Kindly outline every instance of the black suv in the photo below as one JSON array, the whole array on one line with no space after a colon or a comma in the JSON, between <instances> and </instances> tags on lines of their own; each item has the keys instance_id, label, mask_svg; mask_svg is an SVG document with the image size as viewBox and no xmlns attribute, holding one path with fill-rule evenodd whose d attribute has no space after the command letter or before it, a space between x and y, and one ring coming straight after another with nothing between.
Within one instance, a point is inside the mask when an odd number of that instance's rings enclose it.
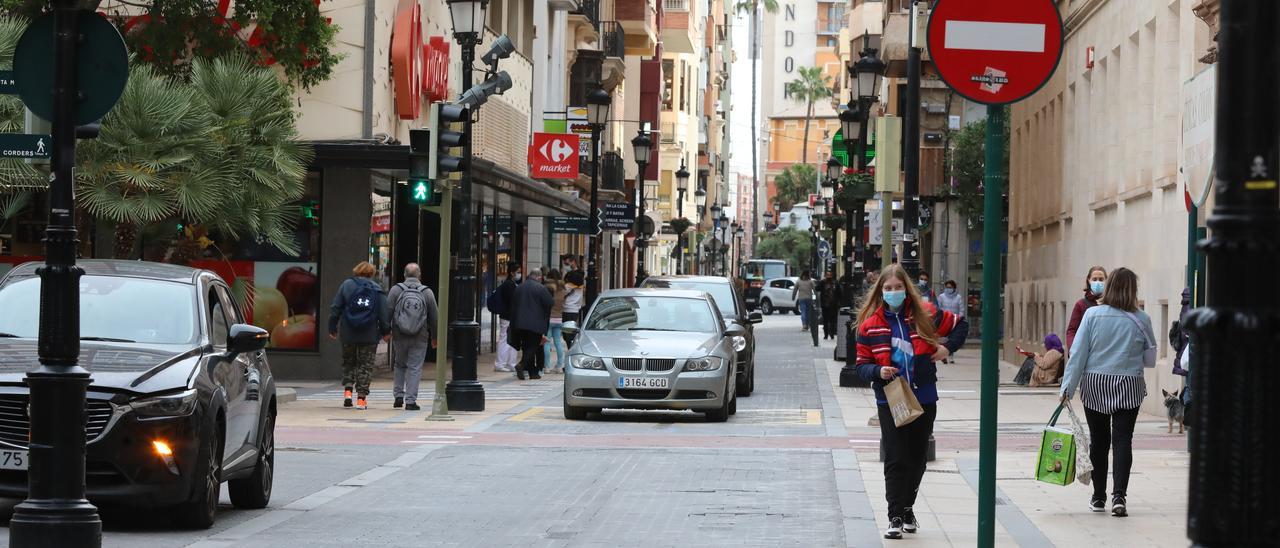
<instances>
[{"instance_id":1,"label":"black suv","mask_svg":"<svg viewBox=\"0 0 1280 548\"><path fill-rule=\"evenodd\" d=\"M79 363L93 374L87 397L87 497L94 502L170 509L179 524L205 529L214 523L222 482L228 482L231 501L239 508L264 508L272 492L274 460L275 385L263 351L268 332L248 324L224 281L212 272L162 264L127 261L81 261L85 274L80 281L82 338ZM37 366L37 334L40 287L36 264L28 263L11 270L0 282L0 390L0 496L18 498L27 496L28 391L23 381L26 372Z\"/></svg>"},{"instance_id":2,"label":"black suv","mask_svg":"<svg viewBox=\"0 0 1280 548\"><path fill-rule=\"evenodd\" d=\"M747 346L745 350L738 353L737 370L737 395L746 397L751 395L754 389L754 354L755 348L754 325L763 321L762 313L753 311L749 312L741 294L735 290L731 281L726 277L708 276L675 275L677 276L649 276L640 286L646 288L666 288L699 290L711 295L724 318L744 327Z\"/></svg>"}]
</instances>

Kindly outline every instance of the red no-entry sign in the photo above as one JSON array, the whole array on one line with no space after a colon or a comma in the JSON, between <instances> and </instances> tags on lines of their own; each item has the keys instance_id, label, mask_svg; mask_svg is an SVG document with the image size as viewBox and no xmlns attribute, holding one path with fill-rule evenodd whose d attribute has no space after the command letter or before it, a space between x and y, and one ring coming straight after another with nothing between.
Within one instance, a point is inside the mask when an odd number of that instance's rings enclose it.
<instances>
[{"instance_id":1,"label":"red no-entry sign","mask_svg":"<svg viewBox=\"0 0 1280 548\"><path fill-rule=\"evenodd\" d=\"M1062 54L1063 26L1059 13L1052 0L940 0L933 9L928 25L927 42L932 60L945 83L966 99L985 104L1005 104L1018 101L1037 91L1054 72Z\"/></svg>"}]
</instances>

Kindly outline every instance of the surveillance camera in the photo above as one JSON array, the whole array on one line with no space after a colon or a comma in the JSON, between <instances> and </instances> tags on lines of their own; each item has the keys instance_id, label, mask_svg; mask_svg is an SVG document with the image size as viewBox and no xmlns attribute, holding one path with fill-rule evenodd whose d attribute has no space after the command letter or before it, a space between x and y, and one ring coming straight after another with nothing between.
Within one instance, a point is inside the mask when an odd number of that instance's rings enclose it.
<instances>
[{"instance_id":1,"label":"surveillance camera","mask_svg":"<svg viewBox=\"0 0 1280 548\"><path fill-rule=\"evenodd\" d=\"M496 39L491 45L489 50L481 59L483 63L491 68L491 70L496 70L498 61L509 57L515 50L513 43L508 36L504 34Z\"/></svg>"}]
</instances>

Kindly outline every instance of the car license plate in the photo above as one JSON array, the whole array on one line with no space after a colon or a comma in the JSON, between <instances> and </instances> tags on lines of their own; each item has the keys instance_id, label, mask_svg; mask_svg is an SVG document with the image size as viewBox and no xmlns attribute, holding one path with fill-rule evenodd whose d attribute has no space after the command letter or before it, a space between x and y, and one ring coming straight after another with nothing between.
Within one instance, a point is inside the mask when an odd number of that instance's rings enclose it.
<instances>
[{"instance_id":1,"label":"car license plate","mask_svg":"<svg viewBox=\"0 0 1280 548\"><path fill-rule=\"evenodd\" d=\"M28 451L24 450L9 450L0 450L0 470L15 470L24 471L28 469Z\"/></svg>"},{"instance_id":2,"label":"car license plate","mask_svg":"<svg viewBox=\"0 0 1280 548\"><path fill-rule=\"evenodd\" d=\"M668 389L668 379L661 377L642 377L624 376L618 378L618 388L659 389Z\"/></svg>"}]
</instances>

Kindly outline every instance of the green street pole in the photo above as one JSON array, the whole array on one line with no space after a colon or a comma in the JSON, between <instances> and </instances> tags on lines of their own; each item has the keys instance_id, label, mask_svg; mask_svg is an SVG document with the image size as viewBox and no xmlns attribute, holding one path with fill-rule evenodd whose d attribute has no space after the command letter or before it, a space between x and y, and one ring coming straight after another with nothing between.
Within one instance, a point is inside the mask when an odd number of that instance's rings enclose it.
<instances>
[{"instance_id":1,"label":"green street pole","mask_svg":"<svg viewBox=\"0 0 1280 548\"><path fill-rule=\"evenodd\" d=\"M440 236L441 248L439 255L439 286L436 338L437 342L435 391L431 414L425 419L429 421L451 421L455 419L448 412L446 379L449 351L449 340L450 314L450 264L452 228L453 194L453 186L449 180L442 185L442 200L439 209L441 232ZM497 221L495 216L494 229L496 234Z\"/></svg>"},{"instance_id":2,"label":"green street pole","mask_svg":"<svg viewBox=\"0 0 1280 548\"><path fill-rule=\"evenodd\" d=\"M985 149L983 255L981 378L981 406L980 411L978 547L994 547L998 393L999 373L998 360L1001 305L1000 300L1000 272L1003 182L1001 172L1006 160L1003 156L1005 106L1001 105L988 105L987 112Z\"/></svg>"}]
</instances>

